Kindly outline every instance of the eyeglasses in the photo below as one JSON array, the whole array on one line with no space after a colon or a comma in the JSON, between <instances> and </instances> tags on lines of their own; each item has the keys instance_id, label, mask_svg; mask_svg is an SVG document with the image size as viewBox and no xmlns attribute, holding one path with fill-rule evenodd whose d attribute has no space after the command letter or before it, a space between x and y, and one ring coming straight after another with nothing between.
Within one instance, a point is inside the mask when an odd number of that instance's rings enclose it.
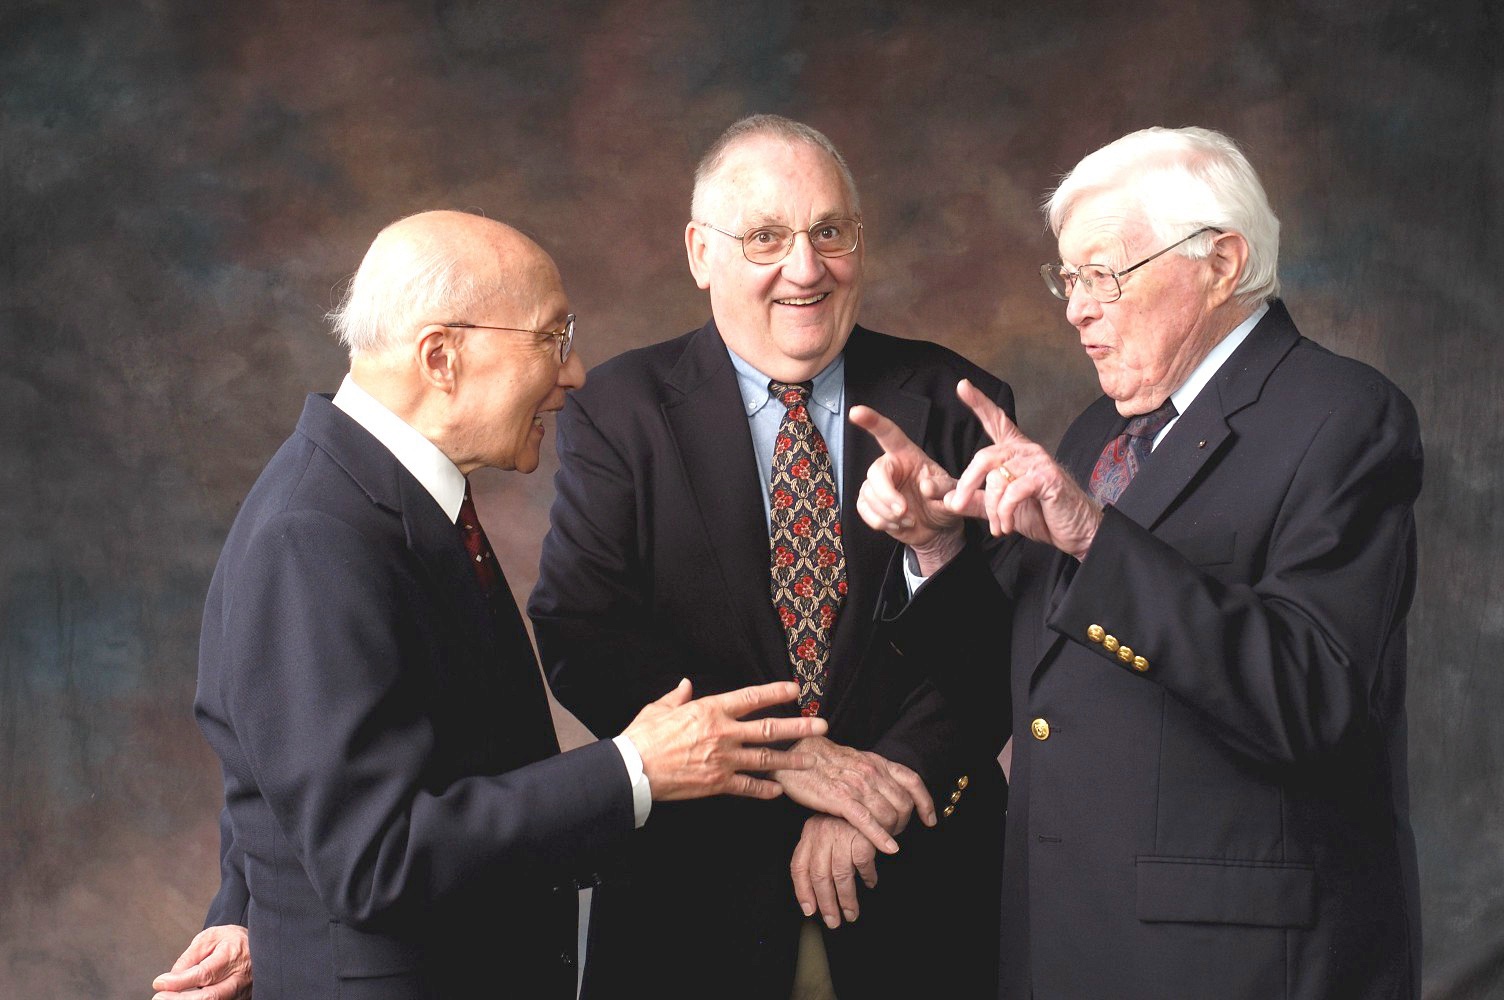
<instances>
[{"instance_id":1,"label":"eyeglasses","mask_svg":"<svg viewBox=\"0 0 1504 1000\"><path fill-rule=\"evenodd\" d=\"M457 322L439 324L444 326L453 328L495 330L530 333L549 338L557 342L559 347L559 359L561 364L566 362L571 352L575 329L576 315L571 313L567 315L564 328L558 331L550 331L494 326Z\"/></svg>"},{"instance_id":2,"label":"eyeglasses","mask_svg":"<svg viewBox=\"0 0 1504 1000\"><path fill-rule=\"evenodd\" d=\"M821 221L804 230L798 231L783 226L760 226L736 234L707 223L699 224L741 242L744 255L749 262L760 264L778 263L791 253L798 232L807 232L812 249L822 257L837 258L848 255L855 250L859 242L863 224L854 219L831 219Z\"/></svg>"},{"instance_id":3,"label":"eyeglasses","mask_svg":"<svg viewBox=\"0 0 1504 1000\"><path fill-rule=\"evenodd\" d=\"M1049 291L1057 298L1069 301L1078 279L1089 295L1100 302L1109 303L1118 300L1122 294L1120 279L1173 249L1206 232L1223 233L1222 229L1208 226L1197 230L1184 238L1121 271L1115 271L1101 264L1087 264L1071 271L1062 264L1041 264L1040 272Z\"/></svg>"}]
</instances>

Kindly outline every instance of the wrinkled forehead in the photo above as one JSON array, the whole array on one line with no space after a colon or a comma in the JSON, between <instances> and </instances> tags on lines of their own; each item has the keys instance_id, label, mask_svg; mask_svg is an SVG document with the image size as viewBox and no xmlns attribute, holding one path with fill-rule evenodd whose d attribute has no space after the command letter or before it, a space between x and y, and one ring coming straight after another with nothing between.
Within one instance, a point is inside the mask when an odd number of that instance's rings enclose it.
<instances>
[{"instance_id":1,"label":"wrinkled forehead","mask_svg":"<svg viewBox=\"0 0 1504 1000\"><path fill-rule=\"evenodd\" d=\"M1061 227L1057 246L1063 263L1077 265L1090 263L1119 264L1153 238L1152 230L1136 200L1110 190L1081 195L1072 206Z\"/></svg>"},{"instance_id":2,"label":"wrinkled forehead","mask_svg":"<svg viewBox=\"0 0 1504 1000\"><path fill-rule=\"evenodd\" d=\"M769 224L803 227L821 219L853 216L855 211L838 165L825 151L808 144L754 136L728 150L725 161L710 185L711 204L729 223L745 227Z\"/></svg>"}]
</instances>

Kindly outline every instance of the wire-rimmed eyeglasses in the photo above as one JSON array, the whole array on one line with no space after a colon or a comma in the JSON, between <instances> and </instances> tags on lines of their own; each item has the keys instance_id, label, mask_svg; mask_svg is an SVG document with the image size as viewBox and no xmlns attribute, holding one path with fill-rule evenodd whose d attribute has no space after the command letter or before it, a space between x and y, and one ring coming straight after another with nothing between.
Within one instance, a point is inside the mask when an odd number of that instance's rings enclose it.
<instances>
[{"instance_id":1,"label":"wire-rimmed eyeglasses","mask_svg":"<svg viewBox=\"0 0 1504 1000\"><path fill-rule=\"evenodd\" d=\"M1057 298L1068 301L1078 280L1091 297L1101 302L1110 303L1120 298L1122 293L1120 282L1121 278L1196 237L1208 232L1223 233L1223 229L1207 226L1198 230L1123 270L1117 271L1101 264L1085 264L1073 270L1067 268L1062 264L1045 264L1040 266L1040 272L1049 291Z\"/></svg>"},{"instance_id":2,"label":"wire-rimmed eyeglasses","mask_svg":"<svg viewBox=\"0 0 1504 1000\"><path fill-rule=\"evenodd\" d=\"M845 218L821 220L805 230L796 230L783 226L770 225L751 228L740 234L733 233L706 222L696 223L741 242L744 257L750 262L758 264L778 263L790 254L799 231L807 234L812 248L819 255L829 258L839 258L850 254L857 248L863 226L860 221Z\"/></svg>"},{"instance_id":3,"label":"wire-rimmed eyeglasses","mask_svg":"<svg viewBox=\"0 0 1504 1000\"><path fill-rule=\"evenodd\" d=\"M439 324L447 327L469 329L495 330L530 333L555 340L559 348L559 359L561 364L566 362L571 352L576 320L575 314L571 313L567 315L563 330L550 331L485 325L461 322L452 322Z\"/></svg>"}]
</instances>

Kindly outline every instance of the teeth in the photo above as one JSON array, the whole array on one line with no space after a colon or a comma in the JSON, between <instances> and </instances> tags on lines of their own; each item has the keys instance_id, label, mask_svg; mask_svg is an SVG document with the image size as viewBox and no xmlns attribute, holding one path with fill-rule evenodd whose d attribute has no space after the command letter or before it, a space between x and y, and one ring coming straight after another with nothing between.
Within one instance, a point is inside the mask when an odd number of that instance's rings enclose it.
<instances>
[{"instance_id":1,"label":"teeth","mask_svg":"<svg viewBox=\"0 0 1504 1000\"><path fill-rule=\"evenodd\" d=\"M814 296L795 298L788 298L775 300L778 304L791 305L808 305L816 303L826 297L828 293L823 293Z\"/></svg>"},{"instance_id":2,"label":"teeth","mask_svg":"<svg viewBox=\"0 0 1504 1000\"><path fill-rule=\"evenodd\" d=\"M535 426L543 426L543 416L540 412L539 414L535 414L532 421Z\"/></svg>"}]
</instances>

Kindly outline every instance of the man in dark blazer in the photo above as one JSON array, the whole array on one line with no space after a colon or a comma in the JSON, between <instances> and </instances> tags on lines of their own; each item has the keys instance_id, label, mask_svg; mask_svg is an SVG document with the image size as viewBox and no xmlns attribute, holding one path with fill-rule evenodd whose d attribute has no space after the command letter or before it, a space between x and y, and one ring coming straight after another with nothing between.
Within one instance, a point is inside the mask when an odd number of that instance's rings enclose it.
<instances>
[{"instance_id":1,"label":"man in dark blazer","mask_svg":"<svg viewBox=\"0 0 1504 1000\"><path fill-rule=\"evenodd\" d=\"M522 621L476 516L466 476L482 466L530 473L537 465L544 420L585 377L571 350L574 322L554 263L535 244L507 226L472 215L434 211L399 221L377 236L334 319L351 356L351 371L335 397L310 396L296 430L269 463L239 511L213 577L204 615L196 715L223 768L225 885L209 917L214 930L187 964L198 970L162 984L171 990L211 983L244 993L246 975L233 961L235 924L248 927L256 998L572 997L575 989L576 880L641 825L651 798L666 800L726 792L764 798L780 793L775 781L742 773L809 765L803 754L742 745L802 738L825 730L819 719L736 720L796 696L791 683L690 701L686 682L627 721L621 735L560 755L539 671Z\"/></svg>"},{"instance_id":2,"label":"man in dark blazer","mask_svg":"<svg viewBox=\"0 0 1504 1000\"><path fill-rule=\"evenodd\" d=\"M1122 138L1084 159L1053 194L1048 211L1063 263L1042 269L1096 367L1105 394L1071 425L1054 461L970 385L959 389L996 442L979 453L942 504L911 484L917 475L940 476L911 442L873 413L852 415L879 435L886 450L861 492L872 522L927 550L913 581L890 577L889 613L919 588L895 625L894 644L949 669L931 676L977 708L973 720L1015 740L1004 879L1003 996L1018 998L1394 998L1418 996L1420 934L1414 845L1408 818L1405 728L1406 618L1417 574L1412 506L1421 484L1421 447L1414 409L1380 373L1302 338L1277 295L1278 224L1255 174L1230 139L1203 129L1151 129ZM961 544L954 516L986 517L994 533L1027 539L985 557L975 545L946 562ZM992 650L986 668L974 666L979 648Z\"/></svg>"},{"instance_id":3,"label":"man in dark blazer","mask_svg":"<svg viewBox=\"0 0 1504 1000\"><path fill-rule=\"evenodd\" d=\"M842 160L823 134L787 119L759 115L733 125L700 164L686 239L691 271L710 296L713 319L697 332L623 355L598 367L560 415L558 493L529 610L553 690L560 701L596 732L615 731L639 701L658 696L684 674L705 692L795 676L787 633L770 597L770 525L779 490L770 490L785 406L770 394L769 380L812 384L807 407L836 475L846 586L829 640L828 677L803 679L803 710L830 720L829 738L799 743L819 761L806 775L781 779L790 801L762 806L725 800L654 808L653 820L594 891L584 987L586 997L805 997L861 997L937 991L958 997L991 993L995 982L998 851L1005 791L993 749L959 730L952 710L927 681L899 665L872 618L882 575L895 544L857 519L852 502L861 473L879 452L866 435L844 431L845 408L860 403L881 407L957 473L981 442L976 422L952 393L962 376L1011 411L1008 388L948 350L855 327L864 255L856 190ZM676 948L672 963L660 958L664 941Z\"/></svg>"}]
</instances>

